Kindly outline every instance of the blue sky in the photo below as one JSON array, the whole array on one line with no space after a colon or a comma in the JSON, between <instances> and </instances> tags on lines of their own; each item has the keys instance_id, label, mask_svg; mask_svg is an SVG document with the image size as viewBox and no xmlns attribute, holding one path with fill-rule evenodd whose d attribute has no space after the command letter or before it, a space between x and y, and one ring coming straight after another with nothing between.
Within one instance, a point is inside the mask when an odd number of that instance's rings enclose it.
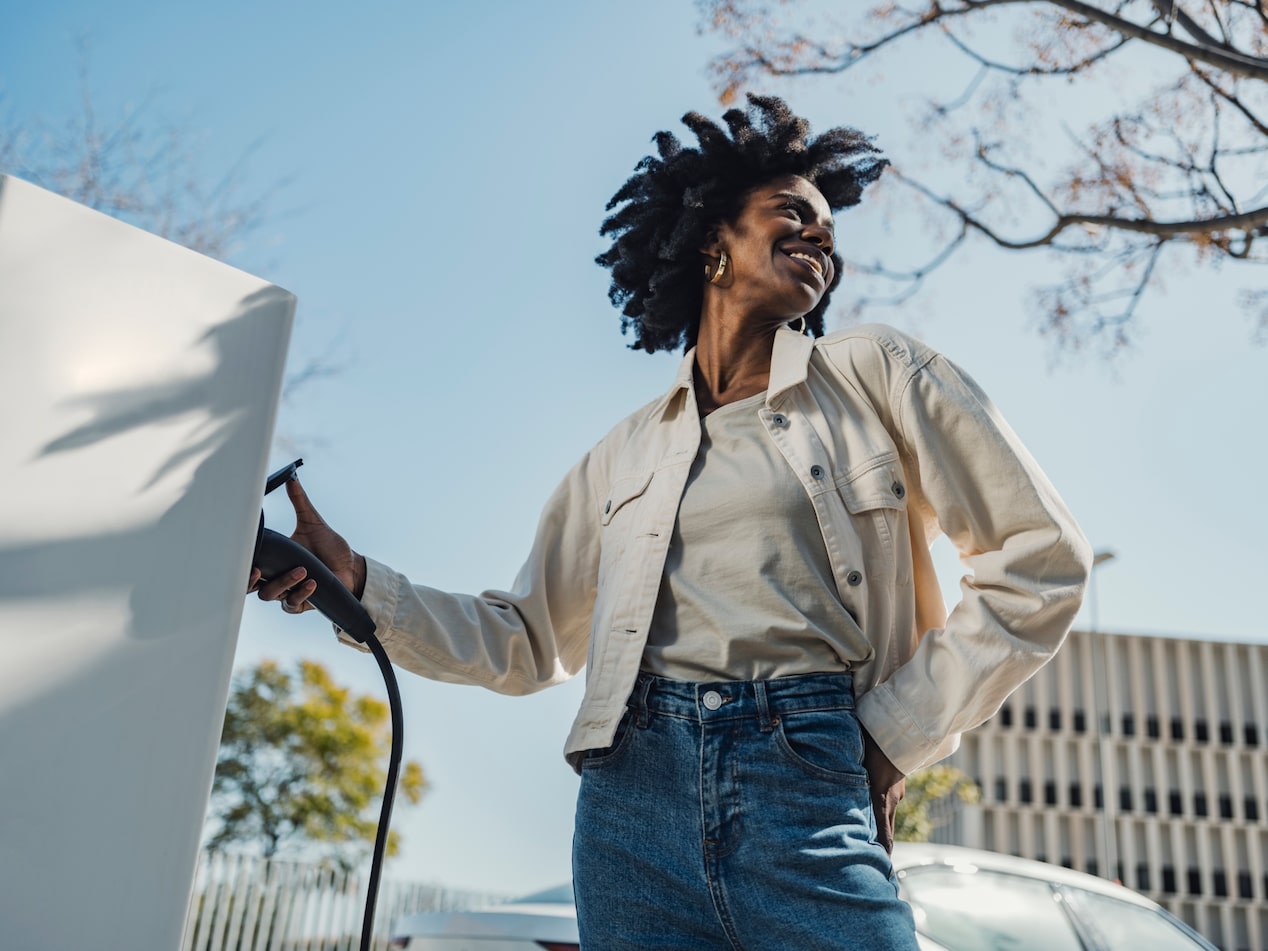
<instances>
[{"instance_id":1,"label":"blue sky","mask_svg":"<svg viewBox=\"0 0 1268 951\"><path fill-rule=\"evenodd\" d=\"M103 117L137 106L189 129L205 175L218 174L258 140L246 172L252 188L288 179L271 204L274 213L235 262L299 295L293 366L315 356L340 360L341 373L302 389L283 406L279 430L306 461L303 480L323 513L358 548L433 586L471 592L509 585L528 546L540 506L568 467L617 420L667 387L678 357L627 352L595 256L604 203L648 149L651 135L693 108L720 114L703 68L719 41L697 34L694 6L686 2L426 3L177 3L68 1L18 5L0 36L0 107L19 119L72 117L78 104L76 37L89 36L92 89ZM938 275L921 307L885 318L944 350L982 383L1047 470L1097 547L1113 547L1120 558L1101 569L1099 623L1105 629L1259 641L1265 506L1252 492L1267 464L1259 415L1268 404L1268 350L1254 348L1234 299L1240 276L1176 272L1147 303L1150 327L1138 350L1111 369L1098 362L1056 367L1026 308L1028 287L1044 277L1038 258L1004 257L981 248ZM518 700L404 676L407 755L422 760L434 787L420 808L397 810L405 848L391 875L509 893L531 890L566 878L576 781L559 754L581 688L578 683ZM926 159L903 117L914 91L894 79L876 86L825 82L785 92L817 128L848 123L871 131L896 164ZM295 621L253 600L245 614L237 660L315 658L361 689L381 691L372 660L338 646L314 614ZM912 218L862 209L840 215L837 231L856 247L903 240ZM959 565L945 547L938 549L944 589L954 599ZM270 525L288 527L285 509L269 506ZM920 62L936 68L938 52L924 50Z\"/></svg>"}]
</instances>

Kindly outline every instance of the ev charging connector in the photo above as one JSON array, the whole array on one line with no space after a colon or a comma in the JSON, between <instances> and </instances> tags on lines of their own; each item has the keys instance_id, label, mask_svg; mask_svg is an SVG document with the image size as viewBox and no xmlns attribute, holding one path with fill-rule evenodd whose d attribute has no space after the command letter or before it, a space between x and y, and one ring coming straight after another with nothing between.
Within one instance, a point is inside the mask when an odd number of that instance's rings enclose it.
<instances>
[{"instance_id":1,"label":"ev charging connector","mask_svg":"<svg viewBox=\"0 0 1268 951\"><path fill-rule=\"evenodd\" d=\"M265 527L264 515L261 511L252 564L261 571L261 581L269 581L297 567L304 567L308 578L317 582L317 589L308 601L321 613L357 641L366 645L377 661L388 693L391 718L391 747L388 771L373 854L360 942L360 951L371 951L373 921L392 808L397 784L403 744L403 720L398 685L390 662L375 634L376 626L360 602L320 559L293 539ZM294 477L304 460L298 459L267 477L265 496Z\"/></svg>"}]
</instances>

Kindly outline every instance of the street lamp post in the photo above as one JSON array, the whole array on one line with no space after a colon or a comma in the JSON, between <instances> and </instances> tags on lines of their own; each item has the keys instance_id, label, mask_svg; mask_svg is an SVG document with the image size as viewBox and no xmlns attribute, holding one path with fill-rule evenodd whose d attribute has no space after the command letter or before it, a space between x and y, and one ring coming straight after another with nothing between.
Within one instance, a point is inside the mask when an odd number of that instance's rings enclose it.
<instances>
[{"instance_id":1,"label":"street lamp post","mask_svg":"<svg viewBox=\"0 0 1268 951\"><path fill-rule=\"evenodd\" d=\"M1094 553L1089 582L1089 608L1090 622L1089 637L1092 647L1094 662L1094 702L1102 795L1101 828L1103 849L1106 857L1106 870L1101 874L1109 880L1119 879L1116 825L1117 803L1111 785L1112 743L1112 726L1111 722L1109 656L1108 645L1100 635L1098 624L1097 569L1115 558L1117 553L1111 549L1103 549Z\"/></svg>"}]
</instances>

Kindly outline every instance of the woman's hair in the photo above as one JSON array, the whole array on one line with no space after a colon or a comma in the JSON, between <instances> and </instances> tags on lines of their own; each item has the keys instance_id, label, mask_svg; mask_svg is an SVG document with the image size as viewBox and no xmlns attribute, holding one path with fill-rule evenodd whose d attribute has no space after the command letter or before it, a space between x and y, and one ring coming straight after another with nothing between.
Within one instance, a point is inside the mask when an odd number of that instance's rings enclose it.
<instances>
[{"instance_id":1,"label":"woman's hair","mask_svg":"<svg viewBox=\"0 0 1268 951\"><path fill-rule=\"evenodd\" d=\"M622 333L633 330L632 348L653 352L694 346L698 331L703 292L701 250L718 224L735 221L749 192L780 176L797 175L815 184L833 210L858 204L863 188L877 179L887 164L869 138L852 128L838 127L810 139L808 121L793 114L780 98L748 95L748 109L730 109L722 116L730 134L699 113L689 112L681 120L698 138L699 148L684 148L672 133L663 131L653 136L660 156L650 155L639 161L634 174L608 202L607 211L625 203L602 223L599 234L614 237L611 247L595 261L613 272L608 298L622 311ZM813 335L823 334L823 316L832 289L839 280L843 262L834 251L835 278L818 304L805 318Z\"/></svg>"}]
</instances>

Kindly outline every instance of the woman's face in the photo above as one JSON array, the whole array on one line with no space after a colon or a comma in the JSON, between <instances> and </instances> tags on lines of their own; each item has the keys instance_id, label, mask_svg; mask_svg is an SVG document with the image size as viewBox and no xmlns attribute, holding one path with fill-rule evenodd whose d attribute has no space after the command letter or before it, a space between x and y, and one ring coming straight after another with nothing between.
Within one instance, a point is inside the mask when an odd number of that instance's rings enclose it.
<instances>
[{"instance_id":1,"label":"woman's face","mask_svg":"<svg viewBox=\"0 0 1268 951\"><path fill-rule=\"evenodd\" d=\"M730 260L719 284L726 294L729 304L739 305L756 315L780 322L792 321L814 309L833 282L833 216L824 196L806 179L787 175L755 188L748 195L735 221L719 225L716 244L711 246L713 263L716 267L717 250L725 250Z\"/></svg>"}]
</instances>

